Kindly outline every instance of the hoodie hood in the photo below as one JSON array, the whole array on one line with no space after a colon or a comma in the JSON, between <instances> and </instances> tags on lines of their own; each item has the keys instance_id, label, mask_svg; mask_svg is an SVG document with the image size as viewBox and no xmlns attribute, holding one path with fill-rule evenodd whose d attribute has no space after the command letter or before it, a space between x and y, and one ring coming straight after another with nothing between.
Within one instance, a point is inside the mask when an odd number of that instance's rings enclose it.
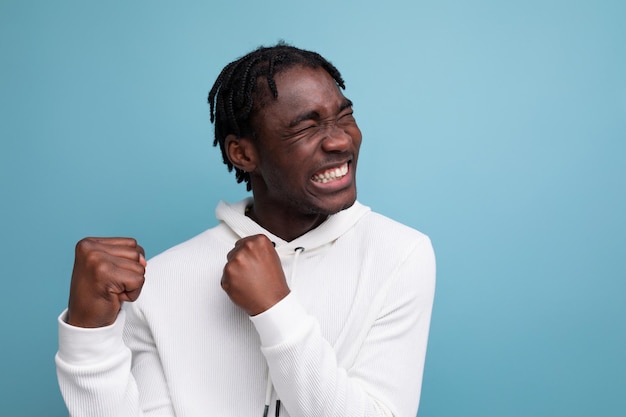
<instances>
[{"instance_id":1,"label":"hoodie hood","mask_svg":"<svg viewBox=\"0 0 626 417\"><path fill-rule=\"evenodd\" d=\"M245 215L245 208L253 204L253 199L250 197L236 203L227 203L221 200L216 209L216 216L218 220L226 225L240 238L258 234L264 234L275 243L279 255L291 253L298 248L305 248L307 252L324 246L333 242L350 229L366 214L370 212L370 208L361 204L357 201L349 208L328 217L328 219L317 227L290 242L284 240L268 231Z\"/></svg>"}]
</instances>

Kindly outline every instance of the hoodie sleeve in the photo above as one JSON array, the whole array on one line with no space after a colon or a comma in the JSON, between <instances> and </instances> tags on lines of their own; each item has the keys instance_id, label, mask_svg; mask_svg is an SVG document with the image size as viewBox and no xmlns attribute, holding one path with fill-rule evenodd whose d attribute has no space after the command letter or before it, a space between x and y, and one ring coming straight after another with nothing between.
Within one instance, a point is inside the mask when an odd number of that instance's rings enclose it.
<instances>
[{"instance_id":1,"label":"hoodie sleeve","mask_svg":"<svg viewBox=\"0 0 626 417\"><path fill-rule=\"evenodd\" d=\"M145 330L133 343L143 348L138 360L132 361L130 348L124 343L123 335L127 316L124 308L120 313L115 323L110 326L94 329L88 329L71 326L65 322L66 311L58 318L59 334L59 349L55 359L59 385L70 415L74 417L105 417L173 416L162 369L155 351L151 351L149 340L145 338ZM141 373L140 377L151 383L139 392L134 375L135 371ZM145 411L141 410L141 404Z\"/></svg>"},{"instance_id":2,"label":"hoodie sleeve","mask_svg":"<svg viewBox=\"0 0 626 417\"><path fill-rule=\"evenodd\" d=\"M332 346L323 338L317 321L301 307L295 295L290 295L271 309L252 319L259 334L274 386L279 397L292 417L379 416L414 417L418 409L434 293L435 277L435 260L430 241L426 238L414 243L405 254L403 260L388 279L389 285L382 305L374 321L368 324L367 336L359 347L352 365L347 368L340 367Z\"/></svg>"}]
</instances>

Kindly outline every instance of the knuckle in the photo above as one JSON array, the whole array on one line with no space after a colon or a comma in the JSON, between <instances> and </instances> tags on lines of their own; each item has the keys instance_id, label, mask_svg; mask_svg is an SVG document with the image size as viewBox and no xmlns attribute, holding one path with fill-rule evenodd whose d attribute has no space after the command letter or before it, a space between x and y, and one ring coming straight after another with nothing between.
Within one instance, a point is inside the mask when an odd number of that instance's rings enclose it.
<instances>
[{"instance_id":1,"label":"knuckle","mask_svg":"<svg viewBox=\"0 0 626 417\"><path fill-rule=\"evenodd\" d=\"M243 242L242 241L242 245L245 250L249 250L255 247L258 243L258 238L254 237L253 237L249 239L248 239Z\"/></svg>"},{"instance_id":2,"label":"knuckle","mask_svg":"<svg viewBox=\"0 0 626 417\"><path fill-rule=\"evenodd\" d=\"M100 253L96 251L84 251L86 252L82 252L83 257L86 264L89 265L97 265L102 263L100 258L102 258Z\"/></svg>"},{"instance_id":3,"label":"knuckle","mask_svg":"<svg viewBox=\"0 0 626 417\"><path fill-rule=\"evenodd\" d=\"M101 262L98 256L96 261L95 261L91 263L94 272L96 276L106 276L111 275L114 268L113 265L107 262Z\"/></svg>"},{"instance_id":4,"label":"knuckle","mask_svg":"<svg viewBox=\"0 0 626 417\"><path fill-rule=\"evenodd\" d=\"M126 285L127 289L126 289L128 293L132 294L135 293L139 293L143 287L145 281L144 277L137 277L133 282Z\"/></svg>"},{"instance_id":5,"label":"knuckle","mask_svg":"<svg viewBox=\"0 0 626 417\"><path fill-rule=\"evenodd\" d=\"M144 286L145 282L145 277L143 276L139 276L137 279L136 283L136 287L139 291Z\"/></svg>"},{"instance_id":6,"label":"knuckle","mask_svg":"<svg viewBox=\"0 0 626 417\"><path fill-rule=\"evenodd\" d=\"M92 247L93 246L93 242L91 238L83 238L77 242L76 247L75 245L75 250L77 254L88 252Z\"/></svg>"}]
</instances>

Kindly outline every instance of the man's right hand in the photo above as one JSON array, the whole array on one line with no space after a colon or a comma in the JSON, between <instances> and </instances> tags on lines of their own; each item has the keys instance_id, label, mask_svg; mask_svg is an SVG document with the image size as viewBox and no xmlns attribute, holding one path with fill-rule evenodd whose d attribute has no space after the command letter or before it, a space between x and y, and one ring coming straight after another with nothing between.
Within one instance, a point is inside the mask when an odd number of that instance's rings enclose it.
<instances>
[{"instance_id":1,"label":"man's right hand","mask_svg":"<svg viewBox=\"0 0 626 417\"><path fill-rule=\"evenodd\" d=\"M136 243L136 239L128 238L85 238L77 243L69 297L67 321L69 325L88 328L102 327L114 323L124 301L135 301L138 297L143 286L146 263L144 249Z\"/></svg>"}]
</instances>

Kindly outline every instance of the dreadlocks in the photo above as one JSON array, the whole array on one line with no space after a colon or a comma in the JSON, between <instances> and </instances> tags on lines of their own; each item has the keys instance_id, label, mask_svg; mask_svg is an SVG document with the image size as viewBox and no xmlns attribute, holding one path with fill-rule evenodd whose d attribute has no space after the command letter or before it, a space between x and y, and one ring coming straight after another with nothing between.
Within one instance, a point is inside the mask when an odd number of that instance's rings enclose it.
<instances>
[{"instance_id":1,"label":"dreadlocks","mask_svg":"<svg viewBox=\"0 0 626 417\"><path fill-rule=\"evenodd\" d=\"M219 145L222 155L223 161L227 166L230 173L234 168L237 183L246 182L247 191L251 191L250 177L248 173L233 166L227 156L225 148L225 137L232 133L238 137L254 134L251 122L254 111L262 107L264 98L260 91L254 91L260 79L265 79L273 99L279 97L275 81L275 75L284 70L299 65L309 66L315 68L321 67L329 73L340 88L345 89L344 82L338 70L329 62L317 53L296 48L281 41L277 45L270 47L260 47L252 52L229 64L222 70L208 95L208 101L210 105L210 121L215 124L215 137L213 145Z\"/></svg>"}]
</instances>

